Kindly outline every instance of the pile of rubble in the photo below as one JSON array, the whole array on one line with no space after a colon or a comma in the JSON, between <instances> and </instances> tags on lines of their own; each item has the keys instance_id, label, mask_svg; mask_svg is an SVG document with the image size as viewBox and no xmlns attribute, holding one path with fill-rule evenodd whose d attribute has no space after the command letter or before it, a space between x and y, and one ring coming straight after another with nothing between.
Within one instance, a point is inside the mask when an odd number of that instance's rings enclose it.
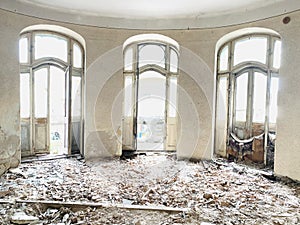
<instances>
[{"instance_id":1,"label":"pile of rubble","mask_svg":"<svg viewBox=\"0 0 300 225\"><path fill-rule=\"evenodd\" d=\"M129 160L113 159L86 163L82 160L72 159L60 159L45 161L38 161L21 164L19 168L10 170L1 177L0 202L5 203L0 208L0 224L16 223L16 219L21 216L31 219L31 224L175 224L200 224L201 220L216 224L300 224L300 203L299 199L300 189L299 183L288 180L279 181L271 175L263 171L234 163L229 163L224 160L210 161L204 161L196 163L176 160L173 155L161 154L145 155ZM142 206L151 207L147 210L129 209L129 206ZM59 205L58 203L76 202L75 207ZM44 203L50 201L57 204L54 208ZM160 207L160 210L152 210L151 206ZM168 207L179 210L169 211ZM92 204L100 203L97 208ZM80 208L80 203L84 203Z\"/></svg>"},{"instance_id":2,"label":"pile of rubble","mask_svg":"<svg viewBox=\"0 0 300 225\"><path fill-rule=\"evenodd\" d=\"M7 205L5 206L0 204L0 223L4 225L11 224L22 224L41 225L45 224L50 225L57 225L84 224L88 225L103 224L125 224L138 225L159 224L163 225L174 224L195 224L196 221L189 223L182 213L172 213L172 214L165 212L133 210L120 209L115 207L109 208L93 208L89 207L85 208L77 208L75 209L63 207L57 208L47 208L39 204L29 205L23 204Z\"/></svg>"}]
</instances>

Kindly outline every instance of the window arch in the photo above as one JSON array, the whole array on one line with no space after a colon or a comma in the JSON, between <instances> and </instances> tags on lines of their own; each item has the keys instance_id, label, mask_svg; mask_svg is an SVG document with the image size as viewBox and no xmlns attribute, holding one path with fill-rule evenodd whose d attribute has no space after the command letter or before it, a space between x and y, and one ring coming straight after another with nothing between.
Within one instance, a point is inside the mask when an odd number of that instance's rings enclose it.
<instances>
[{"instance_id":1,"label":"window arch","mask_svg":"<svg viewBox=\"0 0 300 225\"><path fill-rule=\"evenodd\" d=\"M20 79L20 106L21 128L21 149L22 155L32 155L40 153L51 153L68 154L78 152L82 149L82 136L83 114L82 108L83 100L82 94L83 90L84 60L84 46L81 44L83 39L78 40L72 36L74 32L66 28L49 25L38 25L26 28L20 33L19 45Z\"/></svg>"},{"instance_id":2,"label":"window arch","mask_svg":"<svg viewBox=\"0 0 300 225\"><path fill-rule=\"evenodd\" d=\"M281 41L279 36L274 32L264 32L267 30L262 28L255 32L255 28L251 33L248 28L245 34L239 35L226 41L219 49L217 55L217 77L215 143L216 153L223 155L231 155L244 157L248 156L252 161L263 162L268 165L273 163L275 139L276 135L277 99L280 61Z\"/></svg>"},{"instance_id":3,"label":"window arch","mask_svg":"<svg viewBox=\"0 0 300 225\"><path fill-rule=\"evenodd\" d=\"M177 93L177 79L179 71L178 67L179 57L179 46L176 41L168 37L157 34L144 34L134 36L126 40L123 46L124 62L123 72L124 76L124 89L123 136L122 145L124 150L176 150L176 115ZM144 147L139 142L147 142L160 143L159 147L155 144ZM150 115L149 111L156 115L157 118L145 118Z\"/></svg>"}]
</instances>

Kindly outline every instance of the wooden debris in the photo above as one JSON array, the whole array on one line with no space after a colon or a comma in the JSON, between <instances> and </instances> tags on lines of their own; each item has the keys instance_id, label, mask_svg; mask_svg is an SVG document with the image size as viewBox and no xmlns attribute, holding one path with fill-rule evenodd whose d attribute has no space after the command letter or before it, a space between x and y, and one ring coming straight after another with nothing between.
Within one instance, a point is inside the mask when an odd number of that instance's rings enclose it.
<instances>
[{"instance_id":1,"label":"wooden debris","mask_svg":"<svg viewBox=\"0 0 300 225\"><path fill-rule=\"evenodd\" d=\"M143 210L154 211L175 212L187 212L188 210L187 208L165 207L166 206L145 205L138 205L116 204L103 203L85 202L72 202L54 201L32 200L15 200L13 201L0 201L0 203L13 204L18 203L35 204L39 204L44 205L48 207L58 208L61 207L69 207L71 208L76 207L80 208L84 207L103 208L116 208L134 210Z\"/></svg>"},{"instance_id":2,"label":"wooden debris","mask_svg":"<svg viewBox=\"0 0 300 225\"><path fill-rule=\"evenodd\" d=\"M72 158L65 158L53 160L28 162L20 165L19 169L28 178L26 179L20 174L8 172L1 177L0 224L10 224L7 215L13 215L15 211L21 209L28 215L33 215L42 220L44 224L57 224L61 223L70 224L201 224L201 220L216 224L245 224L249 225L264 224L268 220L270 224L297 224L300 204L299 197L300 189L298 184L290 180L285 181L281 178L274 180L266 179L262 174L273 175L254 166L250 167L221 159L210 161L199 162L179 161L164 155L154 156L138 156L131 160L122 161L115 159L106 160L88 163Z\"/></svg>"}]
</instances>

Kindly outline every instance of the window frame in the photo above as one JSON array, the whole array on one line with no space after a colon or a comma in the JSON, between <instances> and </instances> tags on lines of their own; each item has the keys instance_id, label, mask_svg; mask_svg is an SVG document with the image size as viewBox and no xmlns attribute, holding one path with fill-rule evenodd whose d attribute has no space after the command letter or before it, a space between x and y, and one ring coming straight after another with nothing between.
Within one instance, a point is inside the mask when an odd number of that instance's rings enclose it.
<instances>
[{"instance_id":1,"label":"window frame","mask_svg":"<svg viewBox=\"0 0 300 225\"><path fill-rule=\"evenodd\" d=\"M282 41L279 35L269 33L257 32L252 32L254 33L239 36L235 38L231 39L220 46L217 53L217 63L216 70L217 68L216 76L217 84L220 77L228 75L229 77L228 94L227 117L226 127L227 131L226 140L228 146L230 137L229 139L231 133L235 133L234 130L236 128L235 113L235 107L236 79L237 75L241 75L246 71L248 71L248 89L247 106L246 125L251 131L248 137L252 136L253 113L254 107L253 103L254 95L253 97L254 88L253 83L254 79L254 73L257 72L261 73L267 76L266 99L265 121L262 123L264 127L264 131L265 135L276 130L276 124L270 122L269 115L270 117L270 93L271 79L274 77L279 77L279 68L273 68L274 56L274 49L276 41ZM234 53L235 43L248 37L266 37L267 41L266 58L266 62L262 63L257 61L244 61L235 65L233 64L234 58ZM223 49L228 46L228 55L227 70L220 70L220 64L221 54ZM266 149L268 138L265 138L264 145ZM253 77L252 78L250 72L253 73ZM215 122L217 122L217 118L215 118ZM248 93L250 89L251 93ZM266 155L265 158L266 161Z\"/></svg>"},{"instance_id":2,"label":"window frame","mask_svg":"<svg viewBox=\"0 0 300 225\"><path fill-rule=\"evenodd\" d=\"M140 40L133 41L127 44L123 47L123 87L125 87L125 77L132 77L132 82L133 88L132 92L133 100L132 98L133 104L132 110L130 114L132 118L128 118L124 117L125 111L124 100L123 103L123 130L126 126L124 121L130 120L133 125L133 137L137 135L135 133L137 129L136 116L138 112L137 110L136 99L138 91L139 86L138 82L139 74L150 70L155 71L166 77L166 97L165 116L168 117L169 104L168 100L170 95L169 85L171 77L178 77L179 73L179 47L169 42L161 40L148 39L144 39ZM153 63L148 63L140 67L139 64L139 54L140 46L145 46L147 45L157 45L164 46L165 50L165 68ZM126 70L125 59L126 53L131 47L133 52L132 57L132 65L131 70ZM122 140L122 150L132 150L136 149L136 139L134 144L129 142L126 138ZM177 68L176 72L171 72L171 60L170 58L172 49L176 53L177 61ZM176 148L176 144L171 146L167 145L168 139L165 142L165 150L169 147L173 150L177 149ZM166 118L165 129L168 134L168 121ZM177 103L178 94L176 97L176 101ZM125 93L123 97L125 100ZM175 121L177 117L173 119ZM175 107L177 108L177 104ZM167 134L167 138L169 138Z\"/></svg>"},{"instance_id":3,"label":"window frame","mask_svg":"<svg viewBox=\"0 0 300 225\"><path fill-rule=\"evenodd\" d=\"M33 73L41 68L53 66L58 68L66 72L68 76L66 79L66 90L68 102L68 108L71 109L71 105L72 103L71 99L72 79L73 76L81 77L81 103L80 134L80 146L78 146L81 150L82 154L83 152L84 140L83 136L84 116L84 103L85 67L85 52L84 48L81 43L71 36L60 32L48 30L29 30L31 31L26 31L20 34L19 40L26 37L28 41L27 47L28 61L25 63L19 62L20 69L19 74L28 73L30 82L30 118L21 118L21 114L20 116L21 124L29 123L30 137L30 152L24 152L24 155L34 155L33 142L33 138L34 128L33 121L35 116L33 112L34 105L33 94L34 77ZM66 62L61 59L54 57L48 57L48 56L37 59L35 59L35 34L44 34L57 36L61 37L67 41L67 60ZM81 68L73 66L73 47L75 43L81 50L82 64ZM68 147L69 145L68 153L71 153L72 142L70 137L71 131L72 122L71 115L71 110L69 110L69 130L68 140L69 142ZM49 76L48 79L49 82Z\"/></svg>"}]
</instances>

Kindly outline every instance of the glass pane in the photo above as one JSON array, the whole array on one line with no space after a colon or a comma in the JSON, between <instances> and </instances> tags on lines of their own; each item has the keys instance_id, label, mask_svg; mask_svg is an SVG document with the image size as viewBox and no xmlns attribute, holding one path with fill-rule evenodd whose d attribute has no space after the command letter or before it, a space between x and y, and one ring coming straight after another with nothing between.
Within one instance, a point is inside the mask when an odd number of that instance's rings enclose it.
<instances>
[{"instance_id":1,"label":"glass pane","mask_svg":"<svg viewBox=\"0 0 300 225\"><path fill-rule=\"evenodd\" d=\"M236 78L236 87L235 106L235 111L236 121L245 122L246 120L247 103L248 89L248 73L244 73Z\"/></svg>"},{"instance_id":2,"label":"glass pane","mask_svg":"<svg viewBox=\"0 0 300 225\"><path fill-rule=\"evenodd\" d=\"M82 68L82 53L81 49L77 44L73 44L73 66L78 68Z\"/></svg>"},{"instance_id":3,"label":"glass pane","mask_svg":"<svg viewBox=\"0 0 300 225\"><path fill-rule=\"evenodd\" d=\"M269 119L270 123L276 123L277 115L277 100L279 84L279 78L275 77L273 77L271 78L270 95L270 110Z\"/></svg>"},{"instance_id":4,"label":"glass pane","mask_svg":"<svg viewBox=\"0 0 300 225\"><path fill-rule=\"evenodd\" d=\"M273 67L279 69L281 60L281 41L277 40L276 42L275 40L274 48L273 63Z\"/></svg>"},{"instance_id":5,"label":"glass pane","mask_svg":"<svg viewBox=\"0 0 300 225\"><path fill-rule=\"evenodd\" d=\"M219 78L218 87L217 105L217 120L221 121L225 121L227 118L227 94L228 82L228 78L223 76Z\"/></svg>"},{"instance_id":6,"label":"glass pane","mask_svg":"<svg viewBox=\"0 0 300 225\"><path fill-rule=\"evenodd\" d=\"M217 96L216 114L215 141L216 149L219 153L224 154L226 150L227 122L227 112L228 104L227 106L228 98L228 80L229 82L228 76L220 76L218 77Z\"/></svg>"},{"instance_id":7,"label":"glass pane","mask_svg":"<svg viewBox=\"0 0 300 225\"><path fill-rule=\"evenodd\" d=\"M46 34L36 34L35 37L35 59L37 59L45 57L53 57L58 58L66 62L67 62L67 40L64 38L56 35Z\"/></svg>"},{"instance_id":8,"label":"glass pane","mask_svg":"<svg viewBox=\"0 0 300 225\"><path fill-rule=\"evenodd\" d=\"M219 64L219 70L222 71L227 70L228 68L228 45L226 45L221 51L220 55Z\"/></svg>"},{"instance_id":9,"label":"glass pane","mask_svg":"<svg viewBox=\"0 0 300 225\"><path fill-rule=\"evenodd\" d=\"M133 50L132 48L128 48L125 53L124 64L124 69L127 71L132 71L133 69Z\"/></svg>"},{"instance_id":10,"label":"glass pane","mask_svg":"<svg viewBox=\"0 0 300 225\"><path fill-rule=\"evenodd\" d=\"M267 43L267 38L263 37L253 37L251 38L247 38L240 40L239 40L235 43L234 50L234 65L236 65L242 62L249 61L255 61L260 62L265 64L266 63Z\"/></svg>"},{"instance_id":11,"label":"glass pane","mask_svg":"<svg viewBox=\"0 0 300 225\"><path fill-rule=\"evenodd\" d=\"M126 76L125 79L125 86L124 95L125 100L124 104L124 113L126 117L130 117L132 114L133 99L131 98L133 97L132 94L133 90L132 81L132 76Z\"/></svg>"},{"instance_id":12,"label":"glass pane","mask_svg":"<svg viewBox=\"0 0 300 225\"><path fill-rule=\"evenodd\" d=\"M72 119L74 120L75 116L78 119L80 119L81 115L81 77L73 76L72 77L72 110L71 115L72 113Z\"/></svg>"},{"instance_id":13,"label":"glass pane","mask_svg":"<svg viewBox=\"0 0 300 225\"><path fill-rule=\"evenodd\" d=\"M170 71L176 73L177 73L178 69L178 56L176 52L172 49L171 48L170 59Z\"/></svg>"},{"instance_id":14,"label":"glass pane","mask_svg":"<svg viewBox=\"0 0 300 225\"><path fill-rule=\"evenodd\" d=\"M27 38L24 37L19 40L19 62L22 63L28 63L28 38Z\"/></svg>"},{"instance_id":15,"label":"glass pane","mask_svg":"<svg viewBox=\"0 0 300 225\"><path fill-rule=\"evenodd\" d=\"M28 73L21 73L20 76L20 114L21 118L29 118L30 116L30 74Z\"/></svg>"},{"instance_id":16,"label":"glass pane","mask_svg":"<svg viewBox=\"0 0 300 225\"><path fill-rule=\"evenodd\" d=\"M264 123L265 119L266 96L267 82L267 76L261 73L256 72L255 71L254 76L253 103L253 122L262 123Z\"/></svg>"},{"instance_id":17,"label":"glass pane","mask_svg":"<svg viewBox=\"0 0 300 225\"><path fill-rule=\"evenodd\" d=\"M139 98L138 111L139 117L163 117L164 119L165 111L165 94L166 86L165 84L166 80L165 76L164 76L157 72L152 71L149 71L145 72L140 75L139 84L139 91L138 100Z\"/></svg>"},{"instance_id":18,"label":"glass pane","mask_svg":"<svg viewBox=\"0 0 300 225\"><path fill-rule=\"evenodd\" d=\"M62 70L56 67L51 66L50 69L50 112L51 122L58 123L64 123L65 111L65 82L65 72Z\"/></svg>"},{"instance_id":19,"label":"glass pane","mask_svg":"<svg viewBox=\"0 0 300 225\"><path fill-rule=\"evenodd\" d=\"M48 90L48 77L47 70L48 69L44 68L34 72L34 106L35 118L46 118L48 114L47 112L48 108L48 102L47 98Z\"/></svg>"},{"instance_id":20,"label":"glass pane","mask_svg":"<svg viewBox=\"0 0 300 225\"><path fill-rule=\"evenodd\" d=\"M163 68L165 68L165 47L161 45L147 44L149 45L144 45L139 47L139 67L141 67L148 64L154 64L159 66Z\"/></svg>"},{"instance_id":21,"label":"glass pane","mask_svg":"<svg viewBox=\"0 0 300 225\"><path fill-rule=\"evenodd\" d=\"M169 92L169 117L176 117L177 95L177 77L170 77Z\"/></svg>"}]
</instances>

